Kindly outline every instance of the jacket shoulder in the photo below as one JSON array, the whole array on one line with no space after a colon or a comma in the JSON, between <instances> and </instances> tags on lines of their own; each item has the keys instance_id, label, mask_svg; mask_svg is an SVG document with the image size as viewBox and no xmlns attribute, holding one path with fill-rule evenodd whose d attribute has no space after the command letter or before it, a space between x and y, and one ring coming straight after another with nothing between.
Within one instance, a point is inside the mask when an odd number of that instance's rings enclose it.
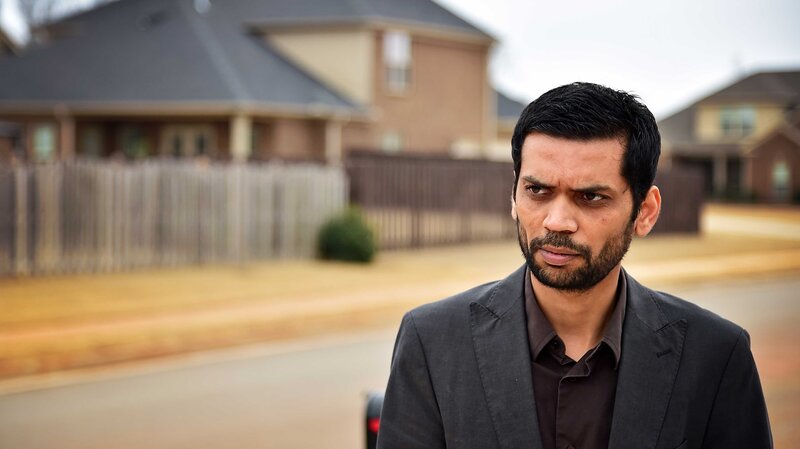
<instances>
[{"instance_id":1,"label":"jacket shoulder","mask_svg":"<svg viewBox=\"0 0 800 449\"><path fill-rule=\"evenodd\" d=\"M702 330L703 335L707 338L734 343L744 331L742 327L731 321L690 301L668 293L651 290L654 301L664 314L669 322L685 319L690 329L698 331Z\"/></svg>"},{"instance_id":2,"label":"jacket shoulder","mask_svg":"<svg viewBox=\"0 0 800 449\"><path fill-rule=\"evenodd\" d=\"M469 323L470 304L483 298L491 296L501 281L492 281L440 300L419 306L406 313L406 319L412 320L420 333L431 330L441 334L445 329L453 329Z\"/></svg>"}]
</instances>

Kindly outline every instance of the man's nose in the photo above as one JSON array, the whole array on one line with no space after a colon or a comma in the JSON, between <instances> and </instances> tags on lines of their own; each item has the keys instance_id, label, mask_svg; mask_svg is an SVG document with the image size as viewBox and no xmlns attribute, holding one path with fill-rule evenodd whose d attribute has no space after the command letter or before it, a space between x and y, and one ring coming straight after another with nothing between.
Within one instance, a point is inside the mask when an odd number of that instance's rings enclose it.
<instances>
[{"instance_id":1,"label":"man's nose","mask_svg":"<svg viewBox=\"0 0 800 449\"><path fill-rule=\"evenodd\" d=\"M545 219L543 224L545 228L552 232L571 233L576 232L578 227L575 215L574 207L564 198L559 198L550 203Z\"/></svg>"}]
</instances>

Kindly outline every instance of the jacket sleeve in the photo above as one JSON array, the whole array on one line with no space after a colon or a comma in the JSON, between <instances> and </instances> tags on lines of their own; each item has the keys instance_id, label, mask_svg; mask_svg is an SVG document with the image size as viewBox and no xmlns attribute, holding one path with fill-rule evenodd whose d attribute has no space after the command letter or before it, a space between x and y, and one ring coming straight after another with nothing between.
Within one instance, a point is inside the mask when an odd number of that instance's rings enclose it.
<instances>
[{"instance_id":1,"label":"jacket sleeve","mask_svg":"<svg viewBox=\"0 0 800 449\"><path fill-rule=\"evenodd\" d=\"M750 337L743 329L731 353L716 396L702 447L706 449L728 449L733 448L766 449L773 447L770 425L760 381L754 360L750 348Z\"/></svg>"},{"instance_id":2,"label":"jacket sleeve","mask_svg":"<svg viewBox=\"0 0 800 449\"><path fill-rule=\"evenodd\" d=\"M432 384L425 352L412 315L410 311L403 318L396 341L392 359L390 375L384 399L377 442L377 449L426 449L445 448L441 417Z\"/></svg>"}]
</instances>

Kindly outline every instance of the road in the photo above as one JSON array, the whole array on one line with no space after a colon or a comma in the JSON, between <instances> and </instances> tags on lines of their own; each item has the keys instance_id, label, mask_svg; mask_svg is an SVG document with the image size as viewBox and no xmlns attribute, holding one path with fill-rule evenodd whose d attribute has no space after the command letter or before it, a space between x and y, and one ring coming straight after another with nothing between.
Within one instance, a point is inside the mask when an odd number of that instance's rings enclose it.
<instances>
[{"instance_id":1,"label":"road","mask_svg":"<svg viewBox=\"0 0 800 449\"><path fill-rule=\"evenodd\" d=\"M362 448L362 413L364 392L384 387L392 348L394 329L241 349L237 349L167 362L68 377L64 385L0 395L0 449L74 448L222 449ZM787 354L797 353L800 331L792 323L800 318L800 276L715 282L672 290L745 326L752 333L754 350L764 381L778 449L786 448L800 436L792 427L800 408L800 366L796 360L787 361Z\"/></svg>"}]
</instances>

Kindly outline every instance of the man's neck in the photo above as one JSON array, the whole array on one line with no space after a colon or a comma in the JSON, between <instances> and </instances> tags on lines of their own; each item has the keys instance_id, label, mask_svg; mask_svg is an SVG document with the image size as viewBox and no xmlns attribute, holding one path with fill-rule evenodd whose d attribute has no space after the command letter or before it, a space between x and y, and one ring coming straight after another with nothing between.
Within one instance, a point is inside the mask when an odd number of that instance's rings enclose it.
<instances>
[{"instance_id":1,"label":"man's neck","mask_svg":"<svg viewBox=\"0 0 800 449\"><path fill-rule=\"evenodd\" d=\"M535 277L531 275L531 281L534 293L541 310L565 345L567 355L574 360L578 360L601 340L605 325L614 308L619 277L621 267L618 265L602 280L589 290L581 292L569 292L548 287L538 281Z\"/></svg>"}]
</instances>

